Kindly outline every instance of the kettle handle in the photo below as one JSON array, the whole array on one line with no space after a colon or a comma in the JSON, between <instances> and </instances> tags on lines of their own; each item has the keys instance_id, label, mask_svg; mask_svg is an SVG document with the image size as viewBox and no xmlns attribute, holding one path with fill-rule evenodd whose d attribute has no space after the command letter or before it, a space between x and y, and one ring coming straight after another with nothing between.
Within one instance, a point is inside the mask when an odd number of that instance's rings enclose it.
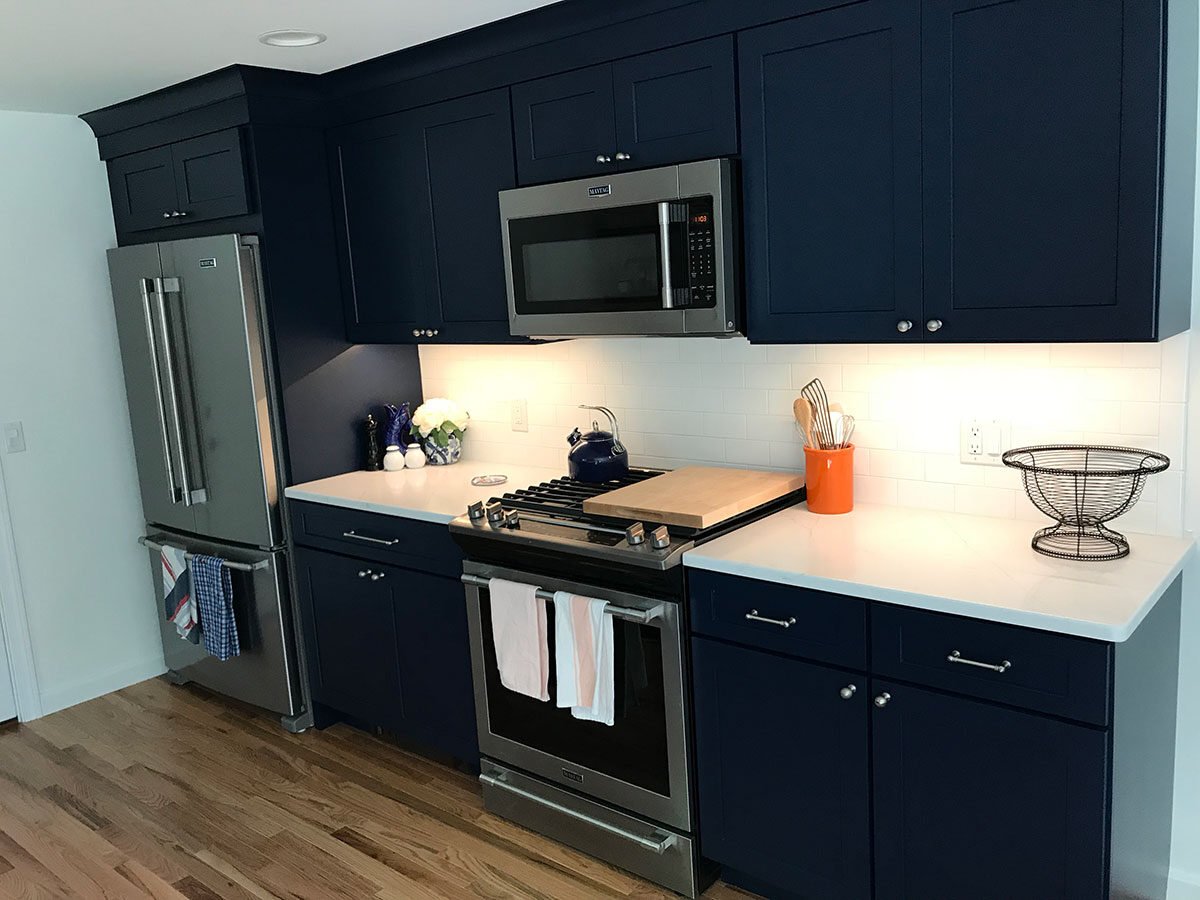
<instances>
[{"instance_id":1,"label":"kettle handle","mask_svg":"<svg viewBox=\"0 0 1200 900\"><path fill-rule=\"evenodd\" d=\"M620 440L619 431L619 426L615 414L608 408L604 406L597 406L580 404L578 408L589 409L601 412L608 418L612 431L614 440L613 449L614 455L627 452Z\"/></svg>"}]
</instances>

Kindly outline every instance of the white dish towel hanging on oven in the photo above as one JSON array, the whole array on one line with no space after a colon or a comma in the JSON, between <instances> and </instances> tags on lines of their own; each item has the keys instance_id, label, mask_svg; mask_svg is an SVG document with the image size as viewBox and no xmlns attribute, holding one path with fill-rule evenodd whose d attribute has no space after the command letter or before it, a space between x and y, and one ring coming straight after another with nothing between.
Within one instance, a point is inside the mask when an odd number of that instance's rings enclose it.
<instances>
[{"instance_id":1,"label":"white dish towel hanging on oven","mask_svg":"<svg viewBox=\"0 0 1200 900\"><path fill-rule=\"evenodd\" d=\"M559 591L554 594L556 659L557 707L570 707L574 718L595 721L610 726L614 724L615 699L614 676L614 638L612 617L605 614L607 601L575 595L568 592Z\"/></svg>"}]
</instances>

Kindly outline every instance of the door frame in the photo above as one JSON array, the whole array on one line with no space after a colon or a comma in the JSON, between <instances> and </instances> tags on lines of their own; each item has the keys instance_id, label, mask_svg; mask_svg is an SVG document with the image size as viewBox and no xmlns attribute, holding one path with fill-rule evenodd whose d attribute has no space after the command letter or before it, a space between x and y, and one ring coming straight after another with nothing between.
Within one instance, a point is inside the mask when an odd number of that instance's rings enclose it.
<instances>
[{"instance_id":1,"label":"door frame","mask_svg":"<svg viewBox=\"0 0 1200 900\"><path fill-rule=\"evenodd\" d=\"M0 460L0 640L3 640L11 675L19 722L27 722L41 717L43 712L30 635L25 598L21 582L2 460Z\"/></svg>"}]
</instances>

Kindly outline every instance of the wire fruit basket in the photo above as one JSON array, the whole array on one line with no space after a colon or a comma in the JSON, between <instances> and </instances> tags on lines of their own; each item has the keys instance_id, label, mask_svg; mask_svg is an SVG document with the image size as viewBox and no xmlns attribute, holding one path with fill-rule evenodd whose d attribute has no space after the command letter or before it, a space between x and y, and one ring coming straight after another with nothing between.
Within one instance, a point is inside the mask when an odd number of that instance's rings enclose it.
<instances>
[{"instance_id":1,"label":"wire fruit basket","mask_svg":"<svg viewBox=\"0 0 1200 900\"><path fill-rule=\"evenodd\" d=\"M1056 558L1078 560L1115 560L1129 555L1127 538L1103 524L1127 512L1138 501L1148 476L1166 470L1171 462L1164 454L1133 448L1080 445L1042 445L1009 450L1002 455L1004 465L1021 471L1027 494L1037 508L1059 523L1037 531L1031 544L1037 552Z\"/></svg>"}]
</instances>

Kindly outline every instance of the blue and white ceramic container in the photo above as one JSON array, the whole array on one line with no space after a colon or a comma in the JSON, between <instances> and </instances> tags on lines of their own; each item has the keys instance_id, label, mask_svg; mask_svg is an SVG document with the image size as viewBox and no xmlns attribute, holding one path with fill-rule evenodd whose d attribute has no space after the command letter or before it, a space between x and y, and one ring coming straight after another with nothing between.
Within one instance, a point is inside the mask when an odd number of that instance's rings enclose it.
<instances>
[{"instance_id":1,"label":"blue and white ceramic container","mask_svg":"<svg viewBox=\"0 0 1200 900\"><path fill-rule=\"evenodd\" d=\"M454 434L449 434L447 438L447 446L443 447L428 439L422 441L423 448L429 465L451 465L460 461L462 452L462 441L460 437Z\"/></svg>"}]
</instances>

